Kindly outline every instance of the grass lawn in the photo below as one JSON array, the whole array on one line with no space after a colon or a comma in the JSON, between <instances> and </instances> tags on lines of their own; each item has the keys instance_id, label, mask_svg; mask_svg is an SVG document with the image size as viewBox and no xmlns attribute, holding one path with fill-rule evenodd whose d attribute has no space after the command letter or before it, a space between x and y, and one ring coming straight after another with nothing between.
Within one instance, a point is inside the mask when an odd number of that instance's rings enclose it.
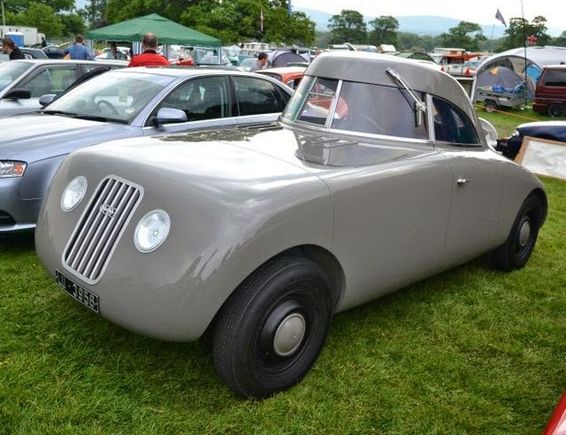
<instances>
[{"instance_id":1,"label":"grass lawn","mask_svg":"<svg viewBox=\"0 0 566 435\"><path fill-rule=\"evenodd\" d=\"M205 343L171 344L144 338L115 327L66 296L44 272L34 253L32 237L0 240L0 433L265 433L412 433L496 433L531 434L541 432L566 383L566 183L545 178L550 204L549 216L528 266L520 271L504 274L490 270L481 259L407 288L390 296L336 316L322 355L306 378L297 387L262 402L244 401L234 398L216 375Z\"/></svg>"},{"instance_id":2,"label":"grass lawn","mask_svg":"<svg viewBox=\"0 0 566 435\"><path fill-rule=\"evenodd\" d=\"M479 117L483 118L491 122L497 129L499 137L506 137L512 134L517 125L529 122L540 121L562 120L566 119L563 117L554 119L536 112L530 107L525 108L525 110L521 110L505 109L497 112L489 113L484 110L482 105L477 104L476 109Z\"/></svg>"}]
</instances>

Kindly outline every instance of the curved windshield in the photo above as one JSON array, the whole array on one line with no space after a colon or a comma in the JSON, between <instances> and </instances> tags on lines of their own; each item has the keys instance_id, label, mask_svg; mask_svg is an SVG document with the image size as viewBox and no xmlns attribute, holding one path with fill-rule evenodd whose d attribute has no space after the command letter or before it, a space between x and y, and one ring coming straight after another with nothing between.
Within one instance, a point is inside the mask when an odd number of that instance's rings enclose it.
<instances>
[{"instance_id":1,"label":"curved windshield","mask_svg":"<svg viewBox=\"0 0 566 435\"><path fill-rule=\"evenodd\" d=\"M78 118L125 123L130 123L152 99L168 85L175 80L175 77L156 74L108 72L94 78L80 85L62 96L47 107L44 113L66 115Z\"/></svg>"},{"instance_id":2,"label":"curved windshield","mask_svg":"<svg viewBox=\"0 0 566 435\"><path fill-rule=\"evenodd\" d=\"M33 64L26 62L8 61L4 63L0 63L0 92L12 83L33 66Z\"/></svg>"}]
</instances>

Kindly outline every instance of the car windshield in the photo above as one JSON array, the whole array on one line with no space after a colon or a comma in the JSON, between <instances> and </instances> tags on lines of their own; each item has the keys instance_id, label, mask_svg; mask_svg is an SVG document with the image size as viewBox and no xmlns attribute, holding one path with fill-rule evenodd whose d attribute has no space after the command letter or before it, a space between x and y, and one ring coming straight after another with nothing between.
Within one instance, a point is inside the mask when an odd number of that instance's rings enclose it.
<instances>
[{"instance_id":1,"label":"car windshield","mask_svg":"<svg viewBox=\"0 0 566 435\"><path fill-rule=\"evenodd\" d=\"M48 114L58 114L87 119L95 119L103 121L126 123L130 123L154 97L176 78L157 74L108 72L94 78L77 87L61 97L48 106L44 112Z\"/></svg>"},{"instance_id":2,"label":"car windshield","mask_svg":"<svg viewBox=\"0 0 566 435\"><path fill-rule=\"evenodd\" d=\"M0 63L0 92L12 83L22 75L22 74L33 66L33 64L26 62L9 61L4 63Z\"/></svg>"}]
</instances>

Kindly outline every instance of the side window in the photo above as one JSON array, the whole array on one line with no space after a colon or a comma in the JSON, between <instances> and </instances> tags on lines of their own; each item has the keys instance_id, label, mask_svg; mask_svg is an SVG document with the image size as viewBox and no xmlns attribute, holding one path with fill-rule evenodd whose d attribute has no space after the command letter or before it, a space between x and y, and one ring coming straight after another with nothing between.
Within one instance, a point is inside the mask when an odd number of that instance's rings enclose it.
<instances>
[{"instance_id":1,"label":"side window","mask_svg":"<svg viewBox=\"0 0 566 435\"><path fill-rule=\"evenodd\" d=\"M285 107L289 97L278 90L275 85L266 80L255 78L233 76L236 95L238 102L240 116L262 114L275 113L282 112Z\"/></svg>"},{"instance_id":2,"label":"side window","mask_svg":"<svg viewBox=\"0 0 566 435\"><path fill-rule=\"evenodd\" d=\"M32 98L38 98L46 94L60 94L70 86L76 79L76 66L53 66L44 68L22 83L20 87L29 90Z\"/></svg>"},{"instance_id":3,"label":"side window","mask_svg":"<svg viewBox=\"0 0 566 435\"><path fill-rule=\"evenodd\" d=\"M548 70L544 75L544 86L555 87L566 87L566 70Z\"/></svg>"},{"instance_id":4,"label":"side window","mask_svg":"<svg viewBox=\"0 0 566 435\"><path fill-rule=\"evenodd\" d=\"M414 103L401 88L353 82L343 82L340 98L344 100L347 107L347 111L340 110L340 105L337 106L336 115L331 128L343 130L398 137L427 140L428 136L425 121L417 126ZM418 96L423 99L422 95L417 92Z\"/></svg>"},{"instance_id":5,"label":"side window","mask_svg":"<svg viewBox=\"0 0 566 435\"><path fill-rule=\"evenodd\" d=\"M479 144L477 133L472 122L462 110L445 100L433 96L433 113L435 136L436 141L467 145L475 145Z\"/></svg>"},{"instance_id":6,"label":"side window","mask_svg":"<svg viewBox=\"0 0 566 435\"><path fill-rule=\"evenodd\" d=\"M205 120L222 118L231 116L229 108L229 101L228 82L225 77L207 77L190 80L180 85L167 96L159 107L165 107L183 110L186 114L189 121Z\"/></svg>"},{"instance_id":7,"label":"side window","mask_svg":"<svg viewBox=\"0 0 566 435\"><path fill-rule=\"evenodd\" d=\"M298 117L296 120L320 125L325 125L332 102L335 96L339 80L331 79L317 78L313 83L308 93L306 100ZM337 113L341 112L341 108L337 106ZM347 112L347 106L344 111ZM338 105L340 107L340 101Z\"/></svg>"}]
</instances>

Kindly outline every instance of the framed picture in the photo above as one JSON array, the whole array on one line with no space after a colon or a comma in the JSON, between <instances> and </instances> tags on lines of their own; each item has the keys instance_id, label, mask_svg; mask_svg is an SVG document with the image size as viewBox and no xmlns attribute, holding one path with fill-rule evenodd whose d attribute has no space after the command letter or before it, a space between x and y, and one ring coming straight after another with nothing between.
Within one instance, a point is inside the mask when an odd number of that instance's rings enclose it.
<instances>
[{"instance_id":1,"label":"framed picture","mask_svg":"<svg viewBox=\"0 0 566 435\"><path fill-rule=\"evenodd\" d=\"M515 159L515 161L524 167L537 174L566 180L566 143L526 136L523 140L520 150Z\"/></svg>"}]
</instances>

